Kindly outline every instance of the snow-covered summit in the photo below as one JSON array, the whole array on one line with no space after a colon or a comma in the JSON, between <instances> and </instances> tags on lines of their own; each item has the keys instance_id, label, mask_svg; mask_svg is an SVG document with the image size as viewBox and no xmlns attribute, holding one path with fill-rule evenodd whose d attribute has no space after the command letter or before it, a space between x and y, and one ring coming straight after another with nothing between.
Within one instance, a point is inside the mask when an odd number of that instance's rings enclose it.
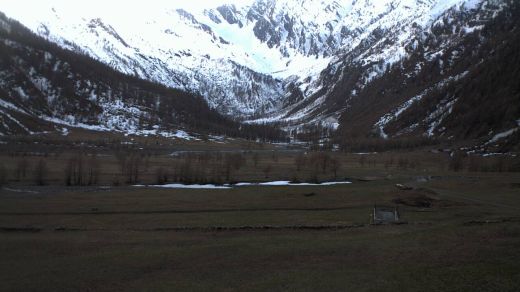
<instances>
[{"instance_id":1,"label":"snow-covered summit","mask_svg":"<svg viewBox=\"0 0 520 292\"><path fill-rule=\"evenodd\" d=\"M389 64L405 57L407 41L418 30L426 27L445 11L454 6L475 6L483 0L263 0L230 1L220 0L201 6L164 1L131 2L125 3L101 1L77 2L56 1L30 1L31 9L21 1L0 8L8 16L18 20L32 30L63 47L88 54L122 72L203 95L211 106L226 114L257 118L287 111L290 83L297 84L304 99L320 90L320 73L366 43L374 43L374 36L380 35L381 41L386 41L385 34L392 33L392 44L372 50L361 51L355 57L358 61L368 63L384 59ZM377 74L376 70L364 81L368 81Z\"/></svg>"}]
</instances>

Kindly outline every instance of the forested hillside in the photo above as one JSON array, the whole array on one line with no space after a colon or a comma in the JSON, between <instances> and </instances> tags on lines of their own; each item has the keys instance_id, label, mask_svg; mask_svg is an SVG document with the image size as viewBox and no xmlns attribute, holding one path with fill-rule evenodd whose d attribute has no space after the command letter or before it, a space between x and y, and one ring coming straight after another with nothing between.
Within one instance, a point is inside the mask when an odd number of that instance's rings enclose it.
<instances>
[{"instance_id":1,"label":"forested hillside","mask_svg":"<svg viewBox=\"0 0 520 292\"><path fill-rule=\"evenodd\" d=\"M63 126L79 127L93 130L114 131L135 134L156 134L166 136L175 136L176 131L180 130L203 134L224 135L234 137L239 136L254 139L276 140L283 139L283 133L270 126L254 125L242 125L210 108L202 97L196 94L170 88L118 72L105 65L86 56L66 50L35 35L15 21L7 19L4 15L0 15L0 120L0 132L4 134L25 134L33 132L52 131Z\"/></svg>"}]
</instances>

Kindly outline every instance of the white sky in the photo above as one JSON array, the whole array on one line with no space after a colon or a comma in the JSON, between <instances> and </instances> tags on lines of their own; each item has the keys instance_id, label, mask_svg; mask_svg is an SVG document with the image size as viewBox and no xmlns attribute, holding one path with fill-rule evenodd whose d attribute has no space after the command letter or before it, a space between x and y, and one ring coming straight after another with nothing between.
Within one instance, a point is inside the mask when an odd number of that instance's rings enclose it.
<instances>
[{"instance_id":1,"label":"white sky","mask_svg":"<svg viewBox=\"0 0 520 292\"><path fill-rule=\"evenodd\" d=\"M66 10L72 15L110 15L117 18L126 17L123 15L134 15L145 12L148 10L155 10L165 8L175 8L196 9L213 8L223 4L233 4L237 5L250 3L253 0L150 0L142 1L100 0L85 0L81 1L67 0L0 0L0 11L5 12L8 16L12 13L21 16L37 15L39 9L48 9L52 7L59 7L61 11Z\"/></svg>"},{"instance_id":2,"label":"white sky","mask_svg":"<svg viewBox=\"0 0 520 292\"><path fill-rule=\"evenodd\" d=\"M44 4L48 6L54 5L64 7L62 6L78 7L76 8L92 7L92 9L100 10L100 9L116 11L123 10L128 7L138 7L145 8L146 6L157 7L179 7L212 8L224 4L238 4L252 2L249 0L157 0L135 1L105 0L86 0L82 1L66 0L0 0L0 10L5 7L25 7L28 11L31 10L31 5L39 5Z\"/></svg>"},{"instance_id":3,"label":"white sky","mask_svg":"<svg viewBox=\"0 0 520 292\"><path fill-rule=\"evenodd\" d=\"M65 23L76 18L82 18L86 17L97 18L99 17L113 23L121 24L126 27L133 27L136 18L143 18L152 19L156 17L165 17L165 12L172 9L183 8L191 12L208 8L214 8L224 4L232 4L239 5L251 3L254 0L147 0L143 1L131 0L126 1L122 0L84 0L80 1L72 0L0 0L0 11L5 13L9 17L16 19L30 26L35 23L42 21L48 16L52 8L56 8L61 19Z\"/></svg>"},{"instance_id":4,"label":"white sky","mask_svg":"<svg viewBox=\"0 0 520 292\"><path fill-rule=\"evenodd\" d=\"M109 57L102 47L98 47L97 40L83 27L90 19L101 18L103 22L111 26L129 43L139 49L141 53L161 58L164 53L161 49L166 48L176 51L189 51L198 57L210 53L212 58L219 59L231 58L239 63L259 72L267 74L277 72L277 76L302 75L308 76L311 72L320 71L330 62L329 58L319 58L304 56L294 50L289 50L292 55L291 67L287 65L287 60L278 49L269 47L256 38L252 31L252 27L243 30L237 25L231 25L225 22L219 24L212 22L205 16L198 12L206 8L211 9L223 4L233 4L240 6L251 4L254 0L149 0L142 1L134 0L80 0L0 0L0 10L8 16L17 20L35 32L43 23L57 39L61 38L96 51L96 56L110 63ZM231 43L223 49L213 44L213 39L206 34L199 35L200 30L193 29L170 10L184 8L195 15L199 21L204 21L212 27L213 31ZM200 59L194 58L191 64L188 58L183 58L183 66L187 67L200 66ZM166 29L174 28L176 37L164 33ZM128 48L120 48L124 51ZM286 0L276 0L281 2Z\"/></svg>"}]
</instances>

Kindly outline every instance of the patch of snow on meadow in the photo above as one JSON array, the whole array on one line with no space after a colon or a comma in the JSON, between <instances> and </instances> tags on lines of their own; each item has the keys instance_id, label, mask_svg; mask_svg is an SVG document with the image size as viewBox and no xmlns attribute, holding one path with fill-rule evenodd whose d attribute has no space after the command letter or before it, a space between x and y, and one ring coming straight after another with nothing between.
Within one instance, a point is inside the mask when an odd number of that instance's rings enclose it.
<instances>
[{"instance_id":1,"label":"patch of snow on meadow","mask_svg":"<svg viewBox=\"0 0 520 292\"><path fill-rule=\"evenodd\" d=\"M242 182L231 185L229 184L222 185L206 184L202 185L198 184L183 184L177 183L161 185L134 185L134 187L150 187L159 188L182 189L231 189L237 187L260 186L328 186L350 184L352 183L348 181L334 182L312 183L292 183L289 181L273 181L271 182L256 183L246 182Z\"/></svg>"},{"instance_id":2,"label":"patch of snow on meadow","mask_svg":"<svg viewBox=\"0 0 520 292\"><path fill-rule=\"evenodd\" d=\"M228 186L219 186L211 184L200 185L198 184L191 185L181 184L167 184L163 185L150 185L149 187L161 188L182 189L229 189L232 187ZM147 186L141 185L135 185L135 187L145 187Z\"/></svg>"}]
</instances>

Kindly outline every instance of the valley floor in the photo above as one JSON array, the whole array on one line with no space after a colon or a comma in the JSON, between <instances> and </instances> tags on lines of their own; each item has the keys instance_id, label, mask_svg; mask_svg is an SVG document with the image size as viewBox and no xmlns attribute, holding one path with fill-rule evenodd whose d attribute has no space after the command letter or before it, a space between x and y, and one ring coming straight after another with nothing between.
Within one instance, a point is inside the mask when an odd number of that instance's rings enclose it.
<instances>
[{"instance_id":1,"label":"valley floor","mask_svg":"<svg viewBox=\"0 0 520 292\"><path fill-rule=\"evenodd\" d=\"M520 284L520 174L451 173L418 180L417 171L401 171L392 176L361 177L363 170L358 170L359 178L347 185L323 186L253 186L233 189L199 190L122 187L11 187L0 190L0 290L5 291L519 291ZM370 216L373 204L397 204L406 225L370 225ZM400 190L395 184L409 185L414 190Z\"/></svg>"}]
</instances>

